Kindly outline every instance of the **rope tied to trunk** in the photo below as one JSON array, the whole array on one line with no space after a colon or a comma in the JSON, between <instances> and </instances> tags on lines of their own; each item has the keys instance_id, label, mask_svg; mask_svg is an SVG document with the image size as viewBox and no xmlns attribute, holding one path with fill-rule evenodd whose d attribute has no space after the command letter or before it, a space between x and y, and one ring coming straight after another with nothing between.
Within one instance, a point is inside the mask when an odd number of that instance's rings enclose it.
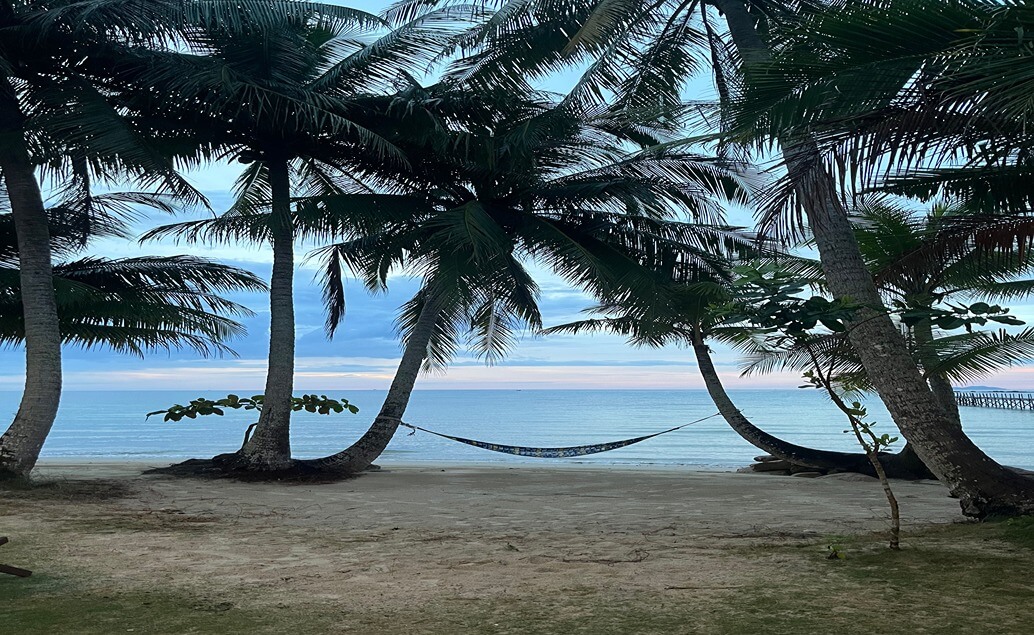
<instances>
[{"instance_id":1,"label":"rope tied to trunk","mask_svg":"<svg viewBox=\"0 0 1034 635\"><path fill-rule=\"evenodd\" d=\"M659 436L720 416L721 413L715 413L706 417L658 432L643 436L613 442L556 448L543 448L507 445L492 443L444 434L406 423L399 419L384 417L386 419L393 419L398 421L400 425L411 429L409 436L413 435L419 430L443 438L487 450L514 455L541 458L564 458L581 456L604 452L628 446Z\"/></svg>"}]
</instances>

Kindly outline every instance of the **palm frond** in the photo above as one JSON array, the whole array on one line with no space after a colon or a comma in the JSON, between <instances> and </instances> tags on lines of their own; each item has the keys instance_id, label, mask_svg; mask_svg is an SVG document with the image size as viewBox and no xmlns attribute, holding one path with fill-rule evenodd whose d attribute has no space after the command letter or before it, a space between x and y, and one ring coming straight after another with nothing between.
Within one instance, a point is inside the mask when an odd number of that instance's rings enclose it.
<instances>
[{"instance_id":1,"label":"palm frond","mask_svg":"<svg viewBox=\"0 0 1034 635\"><path fill-rule=\"evenodd\" d=\"M1016 334L1011 334L1004 331L968 333L940 338L934 342L940 364L928 372L944 375L956 384L965 384L998 372L1016 365L1028 363L1034 359L1034 329L1028 328Z\"/></svg>"},{"instance_id":2,"label":"palm frond","mask_svg":"<svg viewBox=\"0 0 1034 635\"><path fill-rule=\"evenodd\" d=\"M118 352L140 355L148 352L187 348L203 356L233 354L225 343L244 334L244 327L231 318L252 315L245 306L223 297L222 293L265 291L265 285L252 273L198 258L179 256L175 257L143 257L124 259L87 258L60 264L54 267L55 287L62 338L67 343L85 348L104 346ZM13 346L24 338L24 328L16 268L0 267L0 343Z\"/></svg>"}]
</instances>

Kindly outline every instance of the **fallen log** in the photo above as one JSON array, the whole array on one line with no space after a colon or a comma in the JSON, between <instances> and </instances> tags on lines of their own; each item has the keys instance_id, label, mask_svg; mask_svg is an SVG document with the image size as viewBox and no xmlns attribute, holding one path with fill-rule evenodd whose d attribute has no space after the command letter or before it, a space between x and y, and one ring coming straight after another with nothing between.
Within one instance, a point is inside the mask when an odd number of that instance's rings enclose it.
<instances>
[{"instance_id":1,"label":"fallen log","mask_svg":"<svg viewBox=\"0 0 1034 635\"><path fill-rule=\"evenodd\" d=\"M8 565L0 564L0 573L12 575L19 577L29 577L32 573L31 571ZM1 546L9 542L8 537L0 537L0 546Z\"/></svg>"}]
</instances>

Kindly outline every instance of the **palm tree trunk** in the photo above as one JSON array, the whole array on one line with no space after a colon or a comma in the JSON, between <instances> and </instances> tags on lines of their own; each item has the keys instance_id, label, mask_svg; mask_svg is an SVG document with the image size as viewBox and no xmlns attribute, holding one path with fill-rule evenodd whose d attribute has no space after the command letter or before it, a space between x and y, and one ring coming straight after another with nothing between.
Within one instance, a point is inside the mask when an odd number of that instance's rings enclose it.
<instances>
[{"instance_id":1,"label":"palm tree trunk","mask_svg":"<svg viewBox=\"0 0 1034 635\"><path fill-rule=\"evenodd\" d=\"M294 255L294 233L290 202L290 183L287 160L271 159L267 164L270 182L272 203L270 230L273 252L273 264L270 282L270 339L266 380L263 405L258 423L250 439L241 450L239 459L245 469L262 471L286 469L292 465L290 442L290 421L293 391L295 340L295 323L293 299Z\"/></svg>"},{"instance_id":2,"label":"palm tree trunk","mask_svg":"<svg viewBox=\"0 0 1034 635\"><path fill-rule=\"evenodd\" d=\"M931 320L924 319L915 325L912 330L921 363L924 369L926 379L931 390L938 403L954 424L961 428L961 418L958 404L951 384L943 375L931 372L940 362L935 351L931 348L934 340Z\"/></svg>"},{"instance_id":3,"label":"palm tree trunk","mask_svg":"<svg viewBox=\"0 0 1034 635\"><path fill-rule=\"evenodd\" d=\"M950 421L961 429L961 416L952 386L948 380L940 375L929 374L928 369L925 376L932 393L938 404L948 417ZM934 368L938 362L936 355L929 347L933 340L932 323L928 320L924 320L913 327L913 336L919 352L919 359L924 369ZM911 444L906 444L902 451L902 455L908 453L912 464L917 465L923 464Z\"/></svg>"},{"instance_id":4,"label":"palm tree trunk","mask_svg":"<svg viewBox=\"0 0 1034 635\"><path fill-rule=\"evenodd\" d=\"M698 337L693 346L699 371L711 398L730 427L745 440L759 449L780 459L799 465L818 469L857 472L877 477L876 471L869 458L864 453L850 453L819 450L790 443L761 430L743 415L728 395L714 366L707 344ZM885 470L891 478L928 478L929 474L920 464L918 470L905 456L889 454L880 456Z\"/></svg>"},{"instance_id":5,"label":"palm tree trunk","mask_svg":"<svg viewBox=\"0 0 1034 635\"><path fill-rule=\"evenodd\" d=\"M964 513L973 516L1028 514L1034 512L1034 479L1025 478L993 461L973 443L939 406L911 356L902 337L886 314L876 309L865 308L851 325L849 336L866 370L899 429L931 471L958 496ZM866 307L881 307L882 300L864 263L844 206L838 195L834 180L824 167L817 146L809 139L784 140L783 154L814 237L830 290L836 297L849 297ZM757 33L754 19L746 9L745 0L714 0L725 15L733 41L746 65L770 60L771 52Z\"/></svg>"},{"instance_id":6,"label":"palm tree trunk","mask_svg":"<svg viewBox=\"0 0 1034 635\"><path fill-rule=\"evenodd\" d=\"M344 474L353 474L364 470L380 456L394 435L405 412L413 389L418 377L441 310L431 304L425 303L417 322L406 341L398 369L377 417L370 428L356 443L336 454L306 463L322 471Z\"/></svg>"},{"instance_id":7,"label":"palm tree trunk","mask_svg":"<svg viewBox=\"0 0 1034 635\"><path fill-rule=\"evenodd\" d=\"M0 476L26 477L34 467L57 414L62 385L61 336L52 273L49 225L41 194L24 140L23 116L18 107L12 86L5 78L0 86L0 135L5 138L0 146L0 162L16 232L19 257L20 290L23 306L26 361L25 387L19 408L11 425L0 438Z\"/></svg>"}]
</instances>

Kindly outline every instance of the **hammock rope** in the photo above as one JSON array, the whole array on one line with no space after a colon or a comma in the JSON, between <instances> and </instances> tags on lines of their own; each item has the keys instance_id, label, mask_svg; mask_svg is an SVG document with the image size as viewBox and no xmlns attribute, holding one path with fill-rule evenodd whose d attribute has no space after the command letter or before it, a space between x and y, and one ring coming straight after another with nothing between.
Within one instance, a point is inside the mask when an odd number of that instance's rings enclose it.
<instances>
[{"instance_id":1,"label":"hammock rope","mask_svg":"<svg viewBox=\"0 0 1034 635\"><path fill-rule=\"evenodd\" d=\"M482 449L513 455L540 458L564 458L588 455L604 452L628 446L662 435L720 416L719 412L706 417L662 431L639 437L606 443L554 448L542 448L506 445L491 443L444 434L399 421L399 425L412 429L411 435L419 431Z\"/></svg>"}]
</instances>

